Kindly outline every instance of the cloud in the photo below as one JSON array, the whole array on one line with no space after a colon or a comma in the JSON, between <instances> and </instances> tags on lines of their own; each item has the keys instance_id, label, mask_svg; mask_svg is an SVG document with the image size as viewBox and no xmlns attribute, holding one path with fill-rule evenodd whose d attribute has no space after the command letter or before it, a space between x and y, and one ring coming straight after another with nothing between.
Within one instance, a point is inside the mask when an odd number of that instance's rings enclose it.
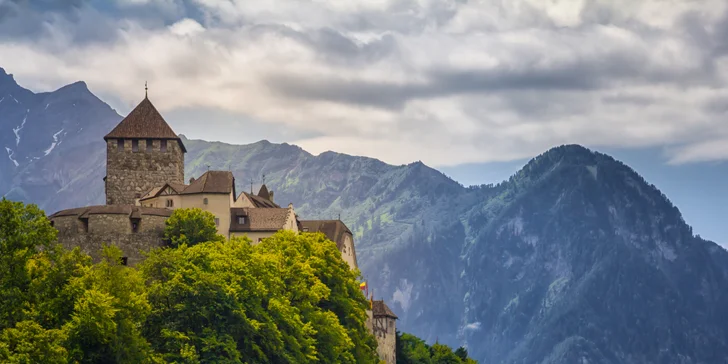
<instances>
[{"instance_id":1,"label":"cloud","mask_svg":"<svg viewBox=\"0 0 728 364\"><path fill-rule=\"evenodd\" d=\"M728 127L724 124L728 86L728 6L724 1L680 2L667 6L661 1L594 0L545 2L536 0L462 2L434 0L316 1L169 0L63 1L52 8L20 8L14 3L0 8L0 63L25 86L41 91L82 79L100 93L117 95L127 109L139 101L145 79L150 83L150 97L162 111L215 109L255 122L248 124L228 117L217 123L233 130L252 125L267 125L284 130L291 141L315 153L329 150L375 157L397 164L419 160L437 166L525 158L562 143L579 143L594 147L669 146L673 163L728 158L728 153L718 146L728 139ZM194 139L195 123L184 122L184 134ZM245 142L244 133L231 133L226 142ZM4 33L24 21L27 26Z\"/></svg>"}]
</instances>

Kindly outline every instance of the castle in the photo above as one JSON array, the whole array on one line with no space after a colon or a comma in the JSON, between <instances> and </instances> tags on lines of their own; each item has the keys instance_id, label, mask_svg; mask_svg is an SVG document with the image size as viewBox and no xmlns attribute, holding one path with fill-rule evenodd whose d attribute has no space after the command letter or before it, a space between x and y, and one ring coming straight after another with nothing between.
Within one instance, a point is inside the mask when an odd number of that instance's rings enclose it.
<instances>
[{"instance_id":1,"label":"castle","mask_svg":"<svg viewBox=\"0 0 728 364\"><path fill-rule=\"evenodd\" d=\"M166 246L163 237L166 220L176 208L199 208L214 214L218 233L226 237L247 236L255 244L281 230L300 232L320 232L336 243L344 261L354 270L358 268L352 232L341 220L299 220L292 204L282 208L274 202L274 194L264 183L257 194L243 192L236 194L234 175L228 171L207 171L199 177L184 181L184 158L186 147L146 96L105 138L107 160L104 180L106 204L62 210L49 216L51 223L58 231L59 243L68 248L79 247L93 258L98 259L104 243L117 246L123 253L122 264L134 265L143 259L143 252L153 248ZM387 363L396 363L395 344L396 316L383 301L372 300L366 327L377 337L379 357Z\"/></svg>"}]
</instances>

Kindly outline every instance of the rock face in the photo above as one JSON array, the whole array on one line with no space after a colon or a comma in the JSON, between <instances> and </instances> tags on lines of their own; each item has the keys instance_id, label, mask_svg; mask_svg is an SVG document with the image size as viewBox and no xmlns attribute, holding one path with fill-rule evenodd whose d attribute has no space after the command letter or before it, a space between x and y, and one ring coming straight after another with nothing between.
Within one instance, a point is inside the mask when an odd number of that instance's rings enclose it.
<instances>
[{"instance_id":1,"label":"rock face","mask_svg":"<svg viewBox=\"0 0 728 364\"><path fill-rule=\"evenodd\" d=\"M103 203L104 151L103 136L121 120L120 116L110 107L91 93L84 82L76 82L49 93L34 93L19 86L12 77L0 68L0 194L15 200L32 201L52 212L63 208Z\"/></svg>"},{"instance_id":2,"label":"rock face","mask_svg":"<svg viewBox=\"0 0 728 364\"><path fill-rule=\"evenodd\" d=\"M395 167L377 160L328 152L315 157L295 146L264 141L241 146L182 139L187 148L186 179L201 175L207 168L233 171L240 191L251 188L243 182L266 175L266 185L274 191L277 204L293 202L302 219L335 219L340 215L354 235L359 266L378 300L383 298L398 317L397 329L454 346L467 345L470 355L484 363L728 363L728 254L723 248L697 237L668 199L631 169L608 156L574 145L557 147L535 158L505 183L466 188L419 162ZM0 158L0 193L12 198L38 203L48 211L103 203L104 144L90 152L86 140L99 141L122 117L106 115L108 110L101 101L90 102L76 113L48 114L33 105L17 146L13 130L22 124L23 110L4 101L0 103L0 144L21 156L16 167L10 159ZM66 125L106 124L84 138L65 139L46 156L31 163L23 159L47 150L54 134ZM59 90L56 98L93 100L89 92L66 93ZM42 96L15 90L21 104ZM26 135L23 131L36 123L46 126Z\"/></svg>"}]
</instances>

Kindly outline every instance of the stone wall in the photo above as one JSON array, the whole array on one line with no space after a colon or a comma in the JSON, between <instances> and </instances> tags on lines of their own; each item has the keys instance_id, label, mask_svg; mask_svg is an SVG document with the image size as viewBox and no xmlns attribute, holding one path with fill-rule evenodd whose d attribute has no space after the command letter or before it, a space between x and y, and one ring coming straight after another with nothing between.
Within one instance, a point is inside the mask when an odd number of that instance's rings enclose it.
<instances>
[{"instance_id":1,"label":"stone wall","mask_svg":"<svg viewBox=\"0 0 728 364\"><path fill-rule=\"evenodd\" d=\"M86 219L79 219L77 215L52 217L53 226L59 231L58 240L66 248L71 249L78 246L84 252L88 254L96 261L100 260L103 244L114 245L121 249L129 265L135 265L144 259L142 252L150 250L151 248L165 246L162 240L166 217L162 216L143 215L139 222L137 232L132 232L132 221L128 215L118 214L92 214Z\"/></svg>"},{"instance_id":2,"label":"stone wall","mask_svg":"<svg viewBox=\"0 0 728 364\"><path fill-rule=\"evenodd\" d=\"M367 310L367 321L366 325L368 330L375 336L378 345L377 349L377 353L380 359L388 364L396 364L396 320L393 318L385 316L374 316L371 310Z\"/></svg>"},{"instance_id":3,"label":"stone wall","mask_svg":"<svg viewBox=\"0 0 728 364\"><path fill-rule=\"evenodd\" d=\"M133 141L129 139L124 140L123 150L119 150L117 144L118 139L108 139L107 144L106 202L107 205L128 204L135 204L135 200L152 188L168 182L184 184L184 153L179 142L175 140L167 140L167 151L161 152L161 140L152 140L152 151L147 151L147 141L143 139L138 140L138 151L133 151L132 145Z\"/></svg>"},{"instance_id":4,"label":"stone wall","mask_svg":"<svg viewBox=\"0 0 728 364\"><path fill-rule=\"evenodd\" d=\"M344 233L343 244L341 244L340 252L341 250L343 260L349 265L351 270L355 270L358 269L355 252L355 248L352 237L349 233L345 234Z\"/></svg>"}]
</instances>

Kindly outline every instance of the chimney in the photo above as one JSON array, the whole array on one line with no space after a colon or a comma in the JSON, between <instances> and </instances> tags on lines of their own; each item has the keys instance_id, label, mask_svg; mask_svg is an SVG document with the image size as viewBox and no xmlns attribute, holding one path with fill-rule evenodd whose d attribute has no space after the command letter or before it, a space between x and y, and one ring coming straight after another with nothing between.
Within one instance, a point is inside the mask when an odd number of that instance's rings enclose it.
<instances>
[{"instance_id":1,"label":"chimney","mask_svg":"<svg viewBox=\"0 0 728 364\"><path fill-rule=\"evenodd\" d=\"M270 196L269 200L272 202L274 202L274 191L271 190L269 193L269 198Z\"/></svg>"}]
</instances>

